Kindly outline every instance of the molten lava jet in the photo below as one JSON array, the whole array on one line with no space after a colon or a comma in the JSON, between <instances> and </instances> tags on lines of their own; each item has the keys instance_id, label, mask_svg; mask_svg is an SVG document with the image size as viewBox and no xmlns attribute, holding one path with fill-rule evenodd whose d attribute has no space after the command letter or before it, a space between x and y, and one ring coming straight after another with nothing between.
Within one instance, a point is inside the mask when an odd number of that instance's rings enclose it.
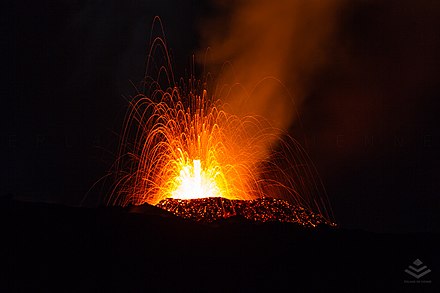
<instances>
[{"instance_id":1,"label":"molten lava jet","mask_svg":"<svg viewBox=\"0 0 440 293\"><path fill-rule=\"evenodd\" d=\"M217 185L215 181L215 173L213 176L212 172L202 170L200 160L193 160L192 165L183 165L180 171L180 175L174 179L176 182L177 189L171 192L171 198L180 199L192 199L208 197L222 197L222 194Z\"/></svg>"}]
</instances>

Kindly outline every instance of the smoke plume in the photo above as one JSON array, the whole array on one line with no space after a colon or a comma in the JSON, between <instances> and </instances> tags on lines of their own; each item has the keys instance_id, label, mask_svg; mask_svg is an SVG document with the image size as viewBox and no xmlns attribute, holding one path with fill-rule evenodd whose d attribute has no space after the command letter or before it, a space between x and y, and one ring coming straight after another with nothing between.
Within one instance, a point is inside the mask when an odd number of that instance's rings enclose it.
<instances>
[{"instance_id":1,"label":"smoke plume","mask_svg":"<svg viewBox=\"0 0 440 293\"><path fill-rule=\"evenodd\" d=\"M256 114L264 117L277 128L286 129L294 122L298 108L306 96L309 88L309 82L313 75L327 63L333 45L331 41L335 33L337 16L343 0L325 1L317 0L299 1L283 0L271 1L261 0L249 1L243 0L237 1L227 0L214 2L216 15L204 21L201 26L202 43L200 55L201 61L208 71L215 75L221 88L217 88L217 94L230 106L230 110L239 115Z\"/></svg>"}]
</instances>

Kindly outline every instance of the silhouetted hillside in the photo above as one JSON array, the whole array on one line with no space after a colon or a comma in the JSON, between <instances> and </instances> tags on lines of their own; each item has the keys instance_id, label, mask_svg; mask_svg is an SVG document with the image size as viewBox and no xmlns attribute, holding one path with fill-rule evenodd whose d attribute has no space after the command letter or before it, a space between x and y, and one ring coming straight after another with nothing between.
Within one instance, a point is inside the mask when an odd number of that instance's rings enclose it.
<instances>
[{"instance_id":1,"label":"silhouetted hillside","mask_svg":"<svg viewBox=\"0 0 440 293\"><path fill-rule=\"evenodd\" d=\"M200 224L179 218L156 207L146 206L136 208L75 208L56 205L21 202L5 199L2 208L3 222L9 228L2 231L9 246L7 253L9 259L7 271L10 275L8 286L13 290L71 292L98 291L119 291L124 292L174 289L172 291L264 291L269 292L292 291L314 291L340 287L345 291L356 292L366 288L390 288L397 292L410 287L433 289L438 279L438 251L439 237L435 234L380 234L323 227L312 229L289 223L255 223L239 217L235 217L210 224ZM422 279L432 280L432 284L405 284L404 280L412 280L404 271L418 257L433 271Z\"/></svg>"}]
</instances>

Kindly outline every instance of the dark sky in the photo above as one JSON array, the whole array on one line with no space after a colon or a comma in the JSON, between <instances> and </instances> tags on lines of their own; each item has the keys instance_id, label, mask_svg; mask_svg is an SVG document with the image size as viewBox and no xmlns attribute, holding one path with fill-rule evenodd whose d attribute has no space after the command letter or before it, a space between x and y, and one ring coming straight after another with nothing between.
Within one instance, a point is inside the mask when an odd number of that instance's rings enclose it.
<instances>
[{"instance_id":1,"label":"dark sky","mask_svg":"<svg viewBox=\"0 0 440 293\"><path fill-rule=\"evenodd\" d=\"M2 10L3 73L2 106L4 123L1 139L3 170L0 182L1 194L38 201L78 204L86 192L109 168L113 160L127 103L124 97L135 93L130 81L137 83L142 79L153 17L158 14L164 23L167 40L172 52L176 76L184 75L190 64L191 55L199 49L198 26L204 17L216 12L208 5L201 7L194 1L15 1ZM313 85L301 109L302 127L292 125L291 135L299 133L324 182L338 222L342 227L394 232L439 230L440 191L439 152L440 145L438 105L439 96L440 10L433 1L354 1L344 5L340 15L338 31L332 41L338 44L331 53L331 62L307 81Z\"/></svg>"}]
</instances>

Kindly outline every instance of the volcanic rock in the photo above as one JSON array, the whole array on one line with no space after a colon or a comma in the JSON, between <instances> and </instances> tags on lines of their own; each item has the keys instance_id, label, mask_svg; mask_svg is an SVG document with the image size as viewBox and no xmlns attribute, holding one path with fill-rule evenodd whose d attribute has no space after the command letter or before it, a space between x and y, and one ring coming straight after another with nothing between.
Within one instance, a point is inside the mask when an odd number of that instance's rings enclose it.
<instances>
[{"instance_id":1,"label":"volcanic rock","mask_svg":"<svg viewBox=\"0 0 440 293\"><path fill-rule=\"evenodd\" d=\"M311 211L301 206L292 204L284 200L269 198L263 198L252 200L233 200L217 197L209 197L211 198L187 199L186 200L169 198L159 202L157 206L174 214L180 217L196 221L209 223L236 216L245 218L245 219L257 222L283 222L296 223L306 227L315 227L322 224L332 226L336 225L322 216Z\"/></svg>"}]
</instances>

